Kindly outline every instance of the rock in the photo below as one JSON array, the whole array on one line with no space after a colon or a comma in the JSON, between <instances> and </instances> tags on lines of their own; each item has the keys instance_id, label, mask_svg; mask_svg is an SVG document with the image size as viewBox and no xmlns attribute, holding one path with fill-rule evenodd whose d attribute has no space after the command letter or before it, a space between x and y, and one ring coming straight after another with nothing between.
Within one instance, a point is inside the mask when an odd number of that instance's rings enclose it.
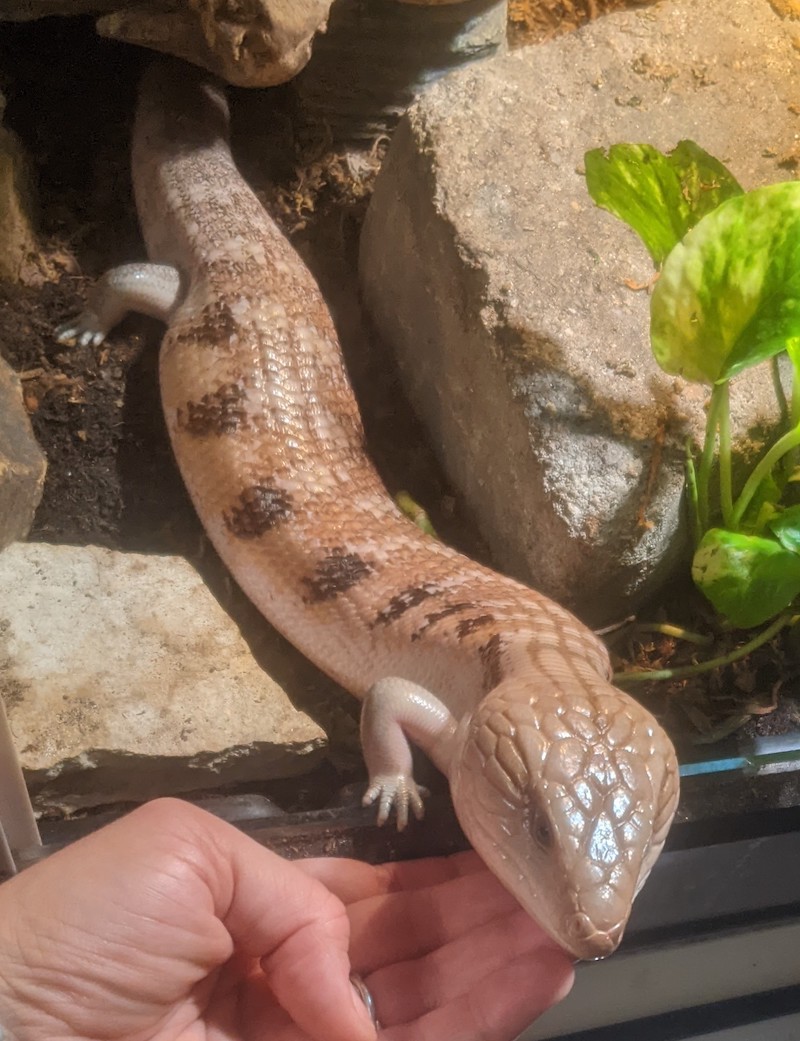
<instances>
[{"instance_id":1,"label":"rock","mask_svg":"<svg viewBox=\"0 0 800 1041\"><path fill-rule=\"evenodd\" d=\"M234 85L250 87L270 86L291 79L309 60L314 35L324 30L331 0L236 0L191 0L177 4L171 0L8 0L4 0L0 21L25 20L52 15L65 15L89 12L106 12L97 20L97 30L100 35L176 56L209 70Z\"/></svg>"},{"instance_id":2,"label":"rock","mask_svg":"<svg viewBox=\"0 0 800 1041\"><path fill-rule=\"evenodd\" d=\"M590 201L582 174L584 151L625 141L648 141L665 150L690 137L725 162L746 188L788 178L780 163L796 154L796 55L792 25L782 23L767 5L743 0L676 0L603 18L574 34L446 78L425 94L400 124L380 174L363 229L360 268L363 298L380 332L396 351L412 400L430 431L452 481L468 502L500 566L595 620L608 620L628 611L657 587L684 549L681 494L684 438L702 438L706 390L662 374L649 352L649 294L628 287L652 279L653 265L635 233ZM738 454L751 458L761 447L776 410L767 372L752 372L733 386Z\"/></svg>"},{"instance_id":3,"label":"rock","mask_svg":"<svg viewBox=\"0 0 800 1041\"><path fill-rule=\"evenodd\" d=\"M120 0L3 0L0 9L0 24L5 21L30 21L53 16L76 16L114 10L120 6Z\"/></svg>"},{"instance_id":4,"label":"rock","mask_svg":"<svg viewBox=\"0 0 800 1041\"><path fill-rule=\"evenodd\" d=\"M14 371L0 357L0 549L28 534L42 494L46 470L46 460L34 436L28 415L24 405L20 380Z\"/></svg>"},{"instance_id":5,"label":"rock","mask_svg":"<svg viewBox=\"0 0 800 1041\"><path fill-rule=\"evenodd\" d=\"M312 60L293 85L301 100L300 115L313 129L323 125L336 142L371 142L393 129L403 112L425 86L452 69L495 55L506 47L507 0L446 0L371 0L368 5L359 0L338 0L331 11L327 34L316 39Z\"/></svg>"},{"instance_id":6,"label":"rock","mask_svg":"<svg viewBox=\"0 0 800 1041\"><path fill-rule=\"evenodd\" d=\"M294 709L282 687L262 670L238 630L185 559L114 552L99 548L17 543L0 556L0 690L35 805L71 809L120 801L134 801L234 783L297 775L318 765L326 742L323 732L307 715Z\"/></svg>"},{"instance_id":7,"label":"rock","mask_svg":"<svg viewBox=\"0 0 800 1041\"><path fill-rule=\"evenodd\" d=\"M230 83L238 86L261 87L282 83L292 78L309 61L312 41L316 33L324 30L331 0L241 0L233 5L223 0L197 0L177 8L167 0L163 12L154 12L152 3L131 4L99 19L96 27L100 35L147 47L179 57L212 71Z\"/></svg>"},{"instance_id":8,"label":"rock","mask_svg":"<svg viewBox=\"0 0 800 1041\"><path fill-rule=\"evenodd\" d=\"M34 217L35 197L29 163L17 134L0 125L0 278L14 281L18 279L29 258L38 251ZM5 101L0 94L0 119L5 107Z\"/></svg>"}]
</instances>

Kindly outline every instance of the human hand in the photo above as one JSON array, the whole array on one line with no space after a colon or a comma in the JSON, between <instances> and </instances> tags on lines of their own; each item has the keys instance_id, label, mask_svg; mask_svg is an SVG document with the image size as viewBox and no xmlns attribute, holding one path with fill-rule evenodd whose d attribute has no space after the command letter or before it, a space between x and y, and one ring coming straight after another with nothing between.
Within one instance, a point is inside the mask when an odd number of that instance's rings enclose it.
<instances>
[{"instance_id":1,"label":"human hand","mask_svg":"<svg viewBox=\"0 0 800 1041\"><path fill-rule=\"evenodd\" d=\"M376 867L349 860L285 861L227 824L182 801L157 800L41 862L0 886L0 1022L20 1041L324 1041L371 1041L376 1034L348 979L351 969L365 976L382 1022L381 1039L400 1041L511 1039L542 1011L565 994L572 983L572 963L519 908L473 854Z\"/></svg>"}]
</instances>

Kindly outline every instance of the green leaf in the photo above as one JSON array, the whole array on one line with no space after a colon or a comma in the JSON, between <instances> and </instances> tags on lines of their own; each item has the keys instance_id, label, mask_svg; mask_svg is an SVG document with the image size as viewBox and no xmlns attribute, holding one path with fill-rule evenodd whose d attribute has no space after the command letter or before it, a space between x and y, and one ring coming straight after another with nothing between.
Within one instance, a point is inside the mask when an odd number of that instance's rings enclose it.
<instances>
[{"instance_id":1,"label":"green leaf","mask_svg":"<svg viewBox=\"0 0 800 1041\"><path fill-rule=\"evenodd\" d=\"M742 522L741 530L749 534L763 535L770 527L770 523L772 519L779 511L774 502L770 501L764 501L760 506L757 512L752 514L752 519L746 514Z\"/></svg>"},{"instance_id":2,"label":"green leaf","mask_svg":"<svg viewBox=\"0 0 800 1041\"><path fill-rule=\"evenodd\" d=\"M705 534L694 556L692 567L692 577L698 587L720 613L738 627L749 628L760 624L776 615L790 604L800 592L800 557L771 539L731 532L714 527Z\"/></svg>"},{"instance_id":3,"label":"green leaf","mask_svg":"<svg viewBox=\"0 0 800 1041\"><path fill-rule=\"evenodd\" d=\"M800 350L800 182L788 182L768 186L726 201L697 224L667 258L651 300L651 341L656 360L666 371L698 382L715 383L785 349Z\"/></svg>"},{"instance_id":4,"label":"green leaf","mask_svg":"<svg viewBox=\"0 0 800 1041\"><path fill-rule=\"evenodd\" d=\"M595 203L624 221L639 235L658 266L695 223L725 199L741 193L742 189L724 166L692 141L683 141L667 156L649 144L616 144L607 151L595 149L585 153L585 172L588 190Z\"/></svg>"},{"instance_id":5,"label":"green leaf","mask_svg":"<svg viewBox=\"0 0 800 1041\"><path fill-rule=\"evenodd\" d=\"M751 500L738 527L750 534L762 534L769 520L776 512L776 504L780 502L782 493L781 488L772 474L768 474L760 483Z\"/></svg>"},{"instance_id":6,"label":"green leaf","mask_svg":"<svg viewBox=\"0 0 800 1041\"><path fill-rule=\"evenodd\" d=\"M769 527L784 548L792 552L800 554L800 505L793 505L774 515L769 522Z\"/></svg>"},{"instance_id":7,"label":"green leaf","mask_svg":"<svg viewBox=\"0 0 800 1041\"><path fill-rule=\"evenodd\" d=\"M686 228L687 232L701 219L726 200L744 194L741 185L722 163L691 140L682 140L668 155L668 160L675 170L681 185L681 193L687 204L690 221Z\"/></svg>"}]
</instances>

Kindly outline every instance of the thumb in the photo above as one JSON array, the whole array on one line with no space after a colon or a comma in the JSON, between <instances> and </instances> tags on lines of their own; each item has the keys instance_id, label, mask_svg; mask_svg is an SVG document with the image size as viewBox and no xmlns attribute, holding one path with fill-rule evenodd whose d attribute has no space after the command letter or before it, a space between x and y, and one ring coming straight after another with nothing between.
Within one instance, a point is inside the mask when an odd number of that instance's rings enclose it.
<instances>
[{"instance_id":1,"label":"thumb","mask_svg":"<svg viewBox=\"0 0 800 1041\"><path fill-rule=\"evenodd\" d=\"M374 1041L376 1032L368 1012L348 979L351 970L349 956L350 923L344 905L323 884L226 823L192 808L211 843L202 844L209 853L207 882L212 893L217 914L240 952L259 960L275 999L301 1029L317 1041Z\"/></svg>"},{"instance_id":2,"label":"thumb","mask_svg":"<svg viewBox=\"0 0 800 1041\"><path fill-rule=\"evenodd\" d=\"M294 1022L313 1038L327 1041L375 1041L376 1031L364 1003L349 980L350 968L349 958L332 941L337 930L329 928L329 923L317 921L301 928L288 937L276 951L261 960L261 965L275 997Z\"/></svg>"}]
</instances>

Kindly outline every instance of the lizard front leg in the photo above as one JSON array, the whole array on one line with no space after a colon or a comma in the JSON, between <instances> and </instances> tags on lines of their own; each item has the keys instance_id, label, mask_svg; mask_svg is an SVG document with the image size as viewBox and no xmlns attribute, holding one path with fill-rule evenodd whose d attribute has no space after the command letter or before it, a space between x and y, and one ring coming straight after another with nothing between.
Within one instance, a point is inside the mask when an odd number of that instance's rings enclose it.
<instances>
[{"instance_id":1,"label":"lizard front leg","mask_svg":"<svg viewBox=\"0 0 800 1041\"><path fill-rule=\"evenodd\" d=\"M369 786L363 798L364 806L378 801L377 821L380 826L387 820L394 805L398 830L403 830L408 822L409 806L418 820L424 815L423 796L428 793L414 781L410 740L422 748L442 771L447 773L451 743L457 724L449 709L427 689L401 677L386 677L375 683L364 698L361 719L361 740L369 776Z\"/></svg>"},{"instance_id":2,"label":"lizard front leg","mask_svg":"<svg viewBox=\"0 0 800 1041\"><path fill-rule=\"evenodd\" d=\"M75 318L59 326L55 335L59 343L74 342L81 346L97 346L102 343L109 331L122 320L129 311L139 312L167 322L182 297L180 273L173 266L145 263L120 265L105 273L90 291L85 310Z\"/></svg>"}]
</instances>

